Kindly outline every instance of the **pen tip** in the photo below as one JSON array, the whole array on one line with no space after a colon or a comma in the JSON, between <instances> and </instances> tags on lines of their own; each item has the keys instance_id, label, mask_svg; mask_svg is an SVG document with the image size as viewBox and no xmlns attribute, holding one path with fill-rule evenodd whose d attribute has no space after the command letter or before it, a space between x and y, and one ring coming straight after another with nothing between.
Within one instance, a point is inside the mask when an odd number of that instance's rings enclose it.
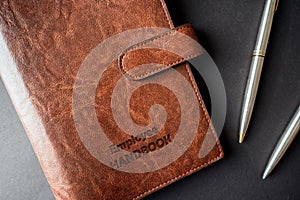
<instances>
[{"instance_id":1,"label":"pen tip","mask_svg":"<svg viewBox=\"0 0 300 200\"><path fill-rule=\"evenodd\" d=\"M264 181L271 172L271 170L269 169L271 169L269 164L268 164L263 174L262 178Z\"/></svg>"},{"instance_id":2,"label":"pen tip","mask_svg":"<svg viewBox=\"0 0 300 200\"><path fill-rule=\"evenodd\" d=\"M267 178L268 174L265 172L262 177L263 181L264 180Z\"/></svg>"},{"instance_id":3,"label":"pen tip","mask_svg":"<svg viewBox=\"0 0 300 200\"><path fill-rule=\"evenodd\" d=\"M239 136L239 142L240 144L243 143L245 137L245 133L240 133Z\"/></svg>"}]
</instances>

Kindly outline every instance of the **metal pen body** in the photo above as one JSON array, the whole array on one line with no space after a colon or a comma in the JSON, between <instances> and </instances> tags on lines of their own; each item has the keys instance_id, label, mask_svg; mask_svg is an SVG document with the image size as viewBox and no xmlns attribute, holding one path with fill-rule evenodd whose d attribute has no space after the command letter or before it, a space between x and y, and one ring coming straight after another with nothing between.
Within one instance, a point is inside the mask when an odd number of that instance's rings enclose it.
<instances>
[{"instance_id":1,"label":"metal pen body","mask_svg":"<svg viewBox=\"0 0 300 200\"><path fill-rule=\"evenodd\" d=\"M266 51L270 34L272 24L275 11L277 6L278 0L267 0L265 4L259 29L258 33L255 47L253 53L251 65L247 83L245 91L240 123L239 142L242 143L244 139L246 132L248 128L251 117L258 88L261 73L264 61L264 58Z\"/></svg>"},{"instance_id":2,"label":"metal pen body","mask_svg":"<svg viewBox=\"0 0 300 200\"><path fill-rule=\"evenodd\" d=\"M264 173L263 175L263 179L264 179L268 176L278 163L292 142L296 136L299 132L300 128L300 104L295 114L290 122L286 128L283 134L279 140L270 158Z\"/></svg>"},{"instance_id":3,"label":"metal pen body","mask_svg":"<svg viewBox=\"0 0 300 200\"><path fill-rule=\"evenodd\" d=\"M266 0L260 24L257 36L256 44L253 52L253 56L262 56L264 57L265 55L268 43L272 25L273 21L274 14L277 8L278 2L278 0Z\"/></svg>"}]
</instances>

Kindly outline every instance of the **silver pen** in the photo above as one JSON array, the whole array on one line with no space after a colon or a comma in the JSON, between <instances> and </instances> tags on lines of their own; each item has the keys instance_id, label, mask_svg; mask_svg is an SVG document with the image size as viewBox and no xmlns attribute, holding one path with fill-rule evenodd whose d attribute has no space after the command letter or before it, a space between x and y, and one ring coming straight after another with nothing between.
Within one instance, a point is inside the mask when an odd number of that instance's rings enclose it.
<instances>
[{"instance_id":1,"label":"silver pen","mask_svg":"<svg viewBox=\"0 0 300 200\"><path fill-rule=\"evenodd\" d=\"M251 117L257 92L258 87L265 56L270 33L274 15L278 5L278 0L266 0L260 24L256 42L255 48L253 52L252 60L249 74L247 84L245 91L243 105L241 115L240 124L239 139L239 143L242 143L246 134Z\"/></svg>"},{"instance_id":2,"label":"silver pen","mask_svg":"<svg viewBox=\"0 0 300 200\"><path fill-rule=\"evenodd\" d=\"M296 136L300 129L300 104L294 116L290 122L285 130L285 131L278 142L270 158L262 177L264 179L269 175L278 163L292 142Z\"/></svg>"}]
</instances>

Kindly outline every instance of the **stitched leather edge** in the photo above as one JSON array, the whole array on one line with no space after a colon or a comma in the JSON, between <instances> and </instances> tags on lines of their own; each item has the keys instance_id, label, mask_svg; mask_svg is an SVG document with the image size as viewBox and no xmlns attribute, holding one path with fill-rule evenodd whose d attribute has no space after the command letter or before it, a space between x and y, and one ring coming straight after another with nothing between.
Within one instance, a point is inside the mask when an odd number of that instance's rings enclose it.
<instances>
[{"instance_id":1,"label":"stitched leather edge","mask_svg":"<svg viewBox=\"0 0 300 200\"><path fill-rule=\"evenodd\" d=\"M217 142L216 144L220 153L219 155L203 164L199 166L193 168L175 177L148 190L138 195L131 200L134 200L139 199L143 197L172 183L179 179L189 175L217 161L223 157L224 153L220 144L220 142L216 136L216 132L215 131L210 125L210 118L208 114L206 109L204 109L204 105L197 87L196 88L196 83L192 75L191 76L191 71L189 66L190 65L186 64L186 71L188 72L190 80L192 81L192 84L195 92L197 96L202 109L205 115L205 119L206 119L209 125L209 127L208 127L212 132ZM174 27L173 23L170 18L167 8L164 1L160 0L162 6L167 19L171 29L172 28Z\"/></svg>"},{"instance_id":2,"label":"stitched leather edge","mask_svg":"<svg viewBox=\"0 0 300 200\"><path fill-rule=\"evenodd\" d=\"M205 116L205 118L207 121L209 126L208 128L211 132L212 130L213 135L216 140L216 144L220 153L219 155L204 163L185 172L179 175L172 178L167 181L156 186L133 198L132 200L136 200L146 196L152 193L153 192L158 190L176 181L177 180L192 174L197 171L221 159L224 155L220 142L216 136L216 133L214 129L210 124L210 118L206 110L203 102L195 82L194 78L191 76L192 74L188 64L186 64L186 69L189 75L190 80L192 83L193 87Z\"/></svg>"},{"instance_id":3,"label":"stitched leather edge","mask_svg":"<svg viewBox=\"0 0 300 200\"><path fill-rule=\"evenodd\" d=\"M193 29L192 25L190 24L185 24L183 25L178 27L160 35L149 39L141 43L136 44L124 51L119 58L118 63L119 67L123 74L124 74L130 78L135 80L139 80L147 77L154 74L181 63L185 61L198 56L204 52L201 49L199 52L191 54L182 58L180 58L171 63L165 64L165 65L154 70L137 75L134 75L130 73L126 70L124 68L124 59L127 57L129 60L131 55L126 53L139 49L147 44L167 36L171 34L175 31L177 31L185 29Z\"/></svg>"}]
</instances>

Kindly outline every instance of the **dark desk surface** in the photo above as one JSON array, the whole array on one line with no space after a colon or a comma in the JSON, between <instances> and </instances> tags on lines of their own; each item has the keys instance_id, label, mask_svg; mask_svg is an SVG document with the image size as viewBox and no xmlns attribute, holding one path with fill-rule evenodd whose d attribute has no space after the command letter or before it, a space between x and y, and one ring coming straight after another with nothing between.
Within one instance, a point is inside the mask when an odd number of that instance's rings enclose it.
<instances>
[{"instance_id":1,"label":"dark desk surface","mask_svg":"<svg viewBox=\"0 0 300 200\"><path fill-rule=\"evenodd\" d=\"M222 75L226 87L228 108L226 123L221 136L221 141L225 151L225 158L209 167L169 186L151 195L145 199L196 199L273 199L300 199L300 136L297 137L285 156L270 176L264 181L260 178L268 158L285 127L300 102L300 0L289 0L281 1L275 17L270 42L251 124L244 144L238 144L238 129L242 100L250 62L250 58L264 2L263 0L209 0L205 1L193 0L167 0L167 4L176 26L190 21L195 27L202 44L214 59ZM54 199L25 133L16 114L2 83L0 82L0 184L0 199Z\"/></svg>"}]
</instances>

